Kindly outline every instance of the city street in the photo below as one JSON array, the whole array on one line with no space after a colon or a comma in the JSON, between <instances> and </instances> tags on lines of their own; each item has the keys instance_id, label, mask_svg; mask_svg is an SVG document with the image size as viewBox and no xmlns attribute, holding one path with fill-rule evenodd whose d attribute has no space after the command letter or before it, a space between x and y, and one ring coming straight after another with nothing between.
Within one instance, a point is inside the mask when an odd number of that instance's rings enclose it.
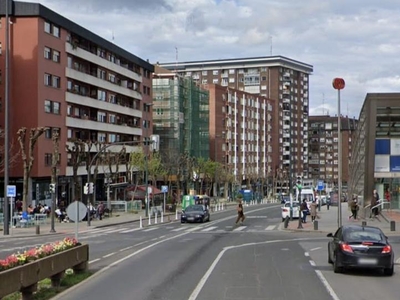
<instances>
[{"instance_id":1,"label":"city street","mask_svg":"<svg viewBox=\"0 0 400 300\"><path fill-rule=\"evenodd\" d=\"M182 224L178 221L148 226L140 228L138 222L88 229L79 233L80 242L90 244L90 269L97 272L89 279L54 299L108 299L112 298L145 300L150 299L178 300L253 299L273 299L344 300L375 299L385 294L385 299L392 300L398 299L398 291L397 283L400 278L400 267L396 265L395 274L390 278L373 271L353 271L343 274L335 274L327 261L327 241L326 232L321 232L284 230L280 212L280 204L266 204L244 207L247 218L242 226L235 226L236 213L233 208L212 214L211 222L199 224ZM0 240L0 258L14 252L59 239L68 234L61 234L18 238L4 238ZM392 234L390 237L395 253L400 253L400 235ZM335 216L335 210L321 212L326 221Z\"/></svg>"}]
</instances>

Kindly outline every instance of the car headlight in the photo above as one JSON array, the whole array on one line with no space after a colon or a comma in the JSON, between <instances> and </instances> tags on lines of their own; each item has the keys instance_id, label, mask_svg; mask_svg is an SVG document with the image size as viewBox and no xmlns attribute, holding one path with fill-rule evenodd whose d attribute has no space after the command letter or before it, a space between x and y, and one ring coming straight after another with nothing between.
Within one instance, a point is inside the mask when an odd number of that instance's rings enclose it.
<instances>
[{"instance_id":1,"label":"car headlight","mask_svg":"<svg viewBox=\"0 0 400 300\"><path fill-rule=\"evenodd\" d=\"M199 214L197 215L195 216L197 217L201 217L203 216Z\"/></svg>"}]
</instances>

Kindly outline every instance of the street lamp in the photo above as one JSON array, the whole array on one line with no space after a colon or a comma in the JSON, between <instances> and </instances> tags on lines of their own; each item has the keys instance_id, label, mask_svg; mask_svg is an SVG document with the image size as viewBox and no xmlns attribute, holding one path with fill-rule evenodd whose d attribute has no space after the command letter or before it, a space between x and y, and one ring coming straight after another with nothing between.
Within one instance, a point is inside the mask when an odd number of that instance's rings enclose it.
<instances>
[{"instance_id":1,"label":"street lamp","mask_svg":"<svg viewBox=\"0 0 400 300\"><path fill-rule=\"evenodd\" d=\"M341 177L342 169L342 148L341 127L341 122L340 95L340 90L345 88L345 83L344 79L340 78L334 78L332 84L334 89L338 90L338 227L341 227L342 223L341 199L342 189L342 181Z\"/></svg>"},{"instance_id":2,"label":"street lamp","mask_svg":"<svg viewBox=\"0 0 400 300\"><path fill-rule=\"evenodd\" d=\"M147 156L149 151L148 150L148 146L145 155L145 197L146 213L146 217L149 217L149 207L150 203L148 197L149 197L148 188L148 156ZM148 131L150 121L146 120L144 125L146 130L145 129L146 136L142 138L145 142L145 145L149 146ZM148 112L150 111L150 107L154 104L152 103L147 103L146 102L145 107L147 107L146 112Z\"/></svg>"}]
</instances>

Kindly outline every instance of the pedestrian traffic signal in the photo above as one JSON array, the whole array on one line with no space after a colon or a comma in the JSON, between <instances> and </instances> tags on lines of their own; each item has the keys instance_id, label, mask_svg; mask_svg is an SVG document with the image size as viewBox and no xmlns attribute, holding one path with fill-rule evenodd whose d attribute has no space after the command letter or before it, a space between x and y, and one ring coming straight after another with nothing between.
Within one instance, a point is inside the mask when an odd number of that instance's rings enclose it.
<instances>
[{"instance_id":1,"label":"pedestrian traffic signal","mask_svg":"<svg viewBox=\"0 0 400 300\"><path fill-rule=\"evenodd\" d=\"M49 187L50 193L53 194L55 193L55 184L51 183Z\"/></svg>"},{"instance_id":2,"label":"pedestrian traffic signal","mask_svg":"<svg viewBox=\"0 0 400 300\"><path fill-rule=\"evenodd\" d=\"M84 193L85 195L89 194L89 185L87 182L84 187Z\"/></svg>"},{"instance_id":3,"label":"pedestrian traffic signal","mask_svg":"<svg viewBox=\"0 0 400 300\"><path fill-rule=\"evenodd\" d=\"M93 182L90 182L89 185L88 192L89 194L93 194L94 190L94 186Z\"/></svg>"}]
</instances>

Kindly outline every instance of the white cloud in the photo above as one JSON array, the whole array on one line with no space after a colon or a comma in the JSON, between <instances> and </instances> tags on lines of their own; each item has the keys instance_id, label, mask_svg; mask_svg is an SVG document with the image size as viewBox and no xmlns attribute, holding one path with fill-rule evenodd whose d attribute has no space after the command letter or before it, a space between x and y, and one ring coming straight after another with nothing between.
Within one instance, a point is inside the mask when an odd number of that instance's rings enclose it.
<instances>
[{"instance_id":1,"label":"white cloud","mask_svg":"<svg viewBox=\"0 0 400 300\"><path fill-rule=\"evenodd\" d=\"M361 106L367 92L400 91L400 58L397 54L400 48L400 21L398 17L400 10L397 0L339 0L331 1L309 0L300 1L286 0L131 0L71 0L67 1L53 0L30 0L34 2L39 2L103 37L110 40L114 32L115 43L143 59L148 59L152 62L168 62L175 61L175 47L177 47L181 61L248 57L270 55L272 38L272 55L283 55L313 65L314 72L310 79L310 113L320 114L329 112L332 116L337 113L337 91L332 88L332 78L343 77L346 81L346 87L342 92L342 114L358 117Z\"/></svg>"}]
</instances>

